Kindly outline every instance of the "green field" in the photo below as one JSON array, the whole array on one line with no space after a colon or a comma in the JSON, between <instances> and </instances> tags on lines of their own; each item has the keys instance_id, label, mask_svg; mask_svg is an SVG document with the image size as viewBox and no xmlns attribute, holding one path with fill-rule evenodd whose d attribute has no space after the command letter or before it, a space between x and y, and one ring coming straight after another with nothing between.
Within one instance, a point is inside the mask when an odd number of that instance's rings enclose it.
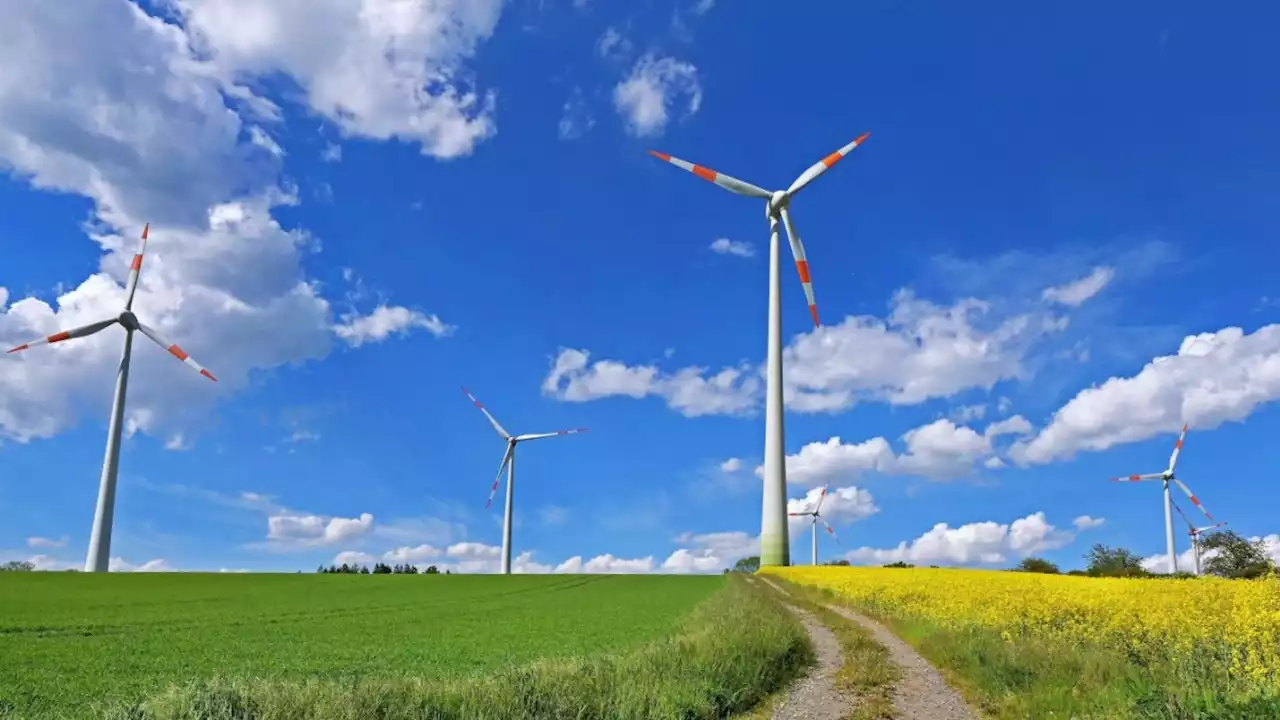
<instances>
[{"instance_id":1,"label":"green field","mask_svg":"<svg viewBox=\"0 0 1280 720\"><path fill-rule=\"evenodd\" d=\"M263 682L298 687L410 678L447 684L532 662L625 653L644 644L688 632L690 613L700 607L708 617L724 614L705 610L719 595L750 592L720 577L606 576L444 576L136 574L14 573L0 576L0 717L84 717L97 708L130 704L197 680L252 680L260 694Z\"/></svg>"}]
</instances>

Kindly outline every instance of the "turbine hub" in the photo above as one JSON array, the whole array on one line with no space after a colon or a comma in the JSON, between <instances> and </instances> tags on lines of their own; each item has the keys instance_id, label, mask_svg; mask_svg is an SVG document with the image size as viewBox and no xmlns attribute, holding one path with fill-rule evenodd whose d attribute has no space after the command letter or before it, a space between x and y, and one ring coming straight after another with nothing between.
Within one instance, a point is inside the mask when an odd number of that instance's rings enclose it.
<instances>
[{"instance_id":1,"label":"turbine hub","mask_svg":"<svg viewBox=\"0 0 1280 720\"><path fill-rule=\"evenodd\" d=\"M772 215L779 212L783 208L788 206L790 197L785 191L775 191L770 197L768 205L768 213Z\"/></svg>"},{"instance_id":2,"label":"turbine hub","mask_svg":"<svg viewBox=\"0 0 1280 720\"><path fill-rule=\"evenodd\" d=\"M119 315L118 320L125 329L131 331L135 331L139 329L139 323L135 315L130 310L125 310Z\"/></svg>"}]
</instances>

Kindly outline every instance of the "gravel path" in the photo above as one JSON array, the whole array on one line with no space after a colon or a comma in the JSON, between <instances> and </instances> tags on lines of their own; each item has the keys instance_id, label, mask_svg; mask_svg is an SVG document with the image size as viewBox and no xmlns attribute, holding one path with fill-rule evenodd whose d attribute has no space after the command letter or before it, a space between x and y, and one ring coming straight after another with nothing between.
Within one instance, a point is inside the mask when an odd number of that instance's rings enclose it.
<instances>
[{"instance_id":1,"label":"gravel path","mask_svg":"<svg viewBox=\"0 0 1280 720\"><path fill-rule=\"evenodd\" d=\"M939 672L906 643L876 621L843 607L828 605L829 609L862 626L872 633L874 639L888 650L893 661L901 668L903 678L894 686L893 697L894 707L900 720L977 720L980 716L972 710L958 693L948 685Z\"/></svg>"},{"instance_id":2,"label":"gravel path","mask_svg":"<svg viewBox=\"0 0 1280 720\"><path fill-rule=\"evenodd\" d=\"M907 644L879 623L849 609L827 604L829 609L867 629L876 641L887 649L894 663L900 667L902 677L893 690L893 702L898 720L978 720L981 716L972 710L960 695L946 683L938 671ZM828 715L778 714L785 705L775 710L773 718L840 718L841 714ZM818 639L810 624L818 622L812 616L795 608L790 609L809 617L805 625L814 641L815 649L819 648ZM758 578L786 597L791 595L787 590L769 578ZM788 704L806 683L807 679L792 688L787 697ZM837 643L828 629L818 625L832 643ZM838 643L834 650L835 663L841 662ZM835 694L834 682L829 678L830 693ZM835 670L828 677L833 679Z\"/></svg>"},{"instance_id":3,"label":"gravel path","mask_svg":"<svg viewBox=\"0 0 1280 720\"><path fill-rule=\"evenodd\" d=\"M771 716L772 720L839 720L846 715L851 705L850 701L837 692L835 685L835 676L844 663L838 641L832 632L813 615L788 604L787 608L797 615L808 633L817 657L817 665L804 677L790 686L784 698L774 705Z\"/></svg>"}]
</instances>

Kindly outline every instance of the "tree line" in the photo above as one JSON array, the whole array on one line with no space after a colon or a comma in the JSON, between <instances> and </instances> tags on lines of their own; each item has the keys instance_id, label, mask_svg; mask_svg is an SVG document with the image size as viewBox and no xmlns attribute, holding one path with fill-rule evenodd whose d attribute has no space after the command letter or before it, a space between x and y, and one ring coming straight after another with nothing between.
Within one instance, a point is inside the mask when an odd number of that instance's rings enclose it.
<instances>
[{"instance_id":1,"label":"tree line","mask_svg":"<svg viewBox=\"0 0 1280 720\"><path fill-rule=\"evenodd\" d=\"M322 565L317 568L317 573L356 574L441 574L437 566L431 565L422 570L411 564L398 564L393 566L379 562L373 566L372 571L368 566L361 564L344 563L340 565L332 564L326 566ZM451 574L450 570L446 569L443 574Z\"/></svg>"}]
</instances>

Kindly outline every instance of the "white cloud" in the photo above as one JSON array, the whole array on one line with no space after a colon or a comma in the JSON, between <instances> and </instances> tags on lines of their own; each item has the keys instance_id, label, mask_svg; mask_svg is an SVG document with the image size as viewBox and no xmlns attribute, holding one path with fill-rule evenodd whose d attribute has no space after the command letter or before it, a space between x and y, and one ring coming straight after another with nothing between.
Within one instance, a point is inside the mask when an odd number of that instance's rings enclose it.
<instances>
[{"instance_id":1,"label":"white cloud","mask_svg":"<svg viewBox=\"0 0 1280 720\"><path fill-rule=\"evenodd\" d=\"M330 143L323 149L320 157L323 162L340 162L342 158L342 147L339 145L334 143Z\"/></svg>"},{"instance_id":2,"label":"white cloud","mask_svg":"<svg viewBox=\"0 0 1280 720\"><path fill-rule=\"evenodd\" d=\"M337 125L346 134L383 140L395 138L419 144L423 153L446 159L468 154L477 143L496 133L493 117L494 93L479 94L461 81L467 75L465 64L495 29L503 3L498 0L411 0L352 3L345 0L173 0L196 46L210 58L211 69L225 77L262 77L281 72L299 84L309 109Z\"/></svg>"},{"instance_id":3,"label":"white cloud","mask_svg":"<svg viewBox=\"0 0 1280 720\"><path fill-rule=\"evenodd\" d=\"M720 468L721 472L730 473L738 472L742 467L742 460L736 457L732 457L721 463Z\"/></svg>"},{"instance_id":4,"label":"white cloud","mask_svg":"<svg viewBox=\"0 0 1280 720\"><path fill-rule=\"evenodd\" d=\"M367 553L353 550L339 552L333 559L333 564L339 566L344 564L357 566L374 564L377 560L373 556Z\"/></svg>"},{"instance_id":5,"label":"white cloud","mask_svg":"<svg viewBox=\"0 0 1280 720\"><path fill-rule=\"evenodd\" d=\"M712 10L715 5L716 0L696 0L696 1L693 7L693 12L698 15L704 15Z\"/></svg>"},{"instance_id":6,"label":"white cloud","mask_svg":"<svg viewBox=\"0 0 1280 720\"><path fill-rule=\"evenodd\" d=\"M846 443L838 436L804 445L798 453L786 457L787 482L804 486L810 486L850 479L868 473L917 476L933 479L944 479L968 474L980 463L990 468L1003 466L993 454L995 438L1005 434L1029 432L1030 425L1021 415L991 423L982 435L967 426L958 426L946 417L910 430L902 435L906 451L897 455L885 437L876 437L857 443ZM763 477L763 465L755 469L756 476Z\"/></svg>"},{"instance_id":7,"label":"white cloud","mask_svg":"<svg viewBox=\"0 0 1280 720\"><path fill-rule=\"evenodd\" d=\"M275 157L280 158L286 155L284 151L275 140L268 135L261 127L254 125L249 127L250 142L254 145L264 150Z\"/></svg>"},{"instance_id":8,"label":"white cloud","mask_svg":"<svg viewBox=\"0 0 1280 720\"><path fill-rule=\"evenodd\" d=\"M632 43L614 27L609 26L602 34L595 44L595 51L600 57L608 59L621 59L629 55L632 49Z\"/></svg>"},{"instance_id":9,"label":"white cloud","mask_svg":"<svg viewBox=\"0 0 1280 720\"><path fill-rule=\"evenodd\" d=\"M138 565L133 564L120 557L113 557L109 559L108 568L110 572L172 572L176 570L165 559L157 558Z\"/></svg>"},{"instance_id":10,"label":"white cloud","mask_svg":"<svg viewBox=\"0 0 1280 720\"><path fill-rule=\"evenodd\" d=\"M739 531L699 534L685 533L676 538L677 543L688 546L677 549L662 563L661 568L664 572L681 574L688 573L715 573L732 566L739 558L759 553L759 538Z\"/></svg>"},{"instance_id":11,"label":"white cloud","mask_svg":"<svg viewBox=\"0 0 1280 720\"><path fill-rule=\"evenodd\" d=\"M359 315L354 313L343 315L340 323L334 325L333 330L338 337L352 347L358 347L366 343L380 342L395 334L406 335L413 329L423 328L438 338L450 336L456 328L445 323L435 314L428 315L405 307L380 305L369 315Z\"/></svg>"},{"instance_id":12,"label":"white cloud","mask_svg":"<svg viewBox=\"0 0 1280 720\"><path fill-rule=\"evenodd\" d=\"M33 548L61 548L66 547L69 541L69 536L65 536L55 539L40 537L31 537L27 538L27 546Z\"/></svg>"},{"instance_id":13,"label":"white cloud","mask_svg":"<svg viewBox=\"0 0 1280 720\"><path fill-rule=\"evenodd\" d=\"M958 423L964 423L976 420L980 420L984 418L987 410L987 406L983 404L975 404L961 406L954 408L949 415L950 419Z\"/></svg>"},{"instance_id":14,"label":"white cloud","mask_svg":"<svg viewBox=\"0 0 1280 720\"><path fill-rule=\"evenodd\" d=\"M878 513L880 509L869 491L853 486L829 489L820 509L821 517L829 524L834 526L856 522ZM788 500L787 512L811 512L821 495L821 487L816 487L809 490L804 498L793 498ZM812 522L811 517L800 516L788 517L791 535L808 528Z\"/></svg>"},{"instance_id":15,"label":"white cloud","mask_svg":"<svg viewBox=\"0 0 1280 720\"><path fill-rule=\"evenodd\" d=\"M546 505L538 509L538 514L540 522L545 526L554 527L563 525L569 520L569 512L566 508L554 505Z\"/></svg>"},{"instance_id":16,"label":"white cloud","mask_svg":"<svg viewBox=\"0 0 1280 720\"><path fill-rule=\"evenodd\" d=\"M1046 288L1041 295L1044 300L1072 307L1079 306L1102 291L1109 282L1113 279L1115 272L1112 267L1100 266L1093 269L1089 275L1067 284L1061 286Z\"/></svg>"},{"instance_id":17,"label":"white cloud","mask_svg":"<svg viewBox=\"0 0 1280 720\"><path fill-rule=\"evenodd\" d=\"M939 564L956 565L1005 563L1014 557L1022 557L1063 547L1071 543L1075 536L1073 532L1059 529L1048 523L1043 512L1038 512L1002 525L991 521L972 523L953 528L942 522L911 542L901 542L897 547L885 549L863 547L845 554L851 562L867 564L884 564L903 561L915 564Z\"/></svg>"},{"instance_id":18,"label":"white cloud","mask_svg":"<svg viewBox=\"0 0 1280 720\"><path fill-rule=\"evenodd\" d=\"M739 415L749 413L754 408L760 384L758 375L746 368L725 368L713 375L704 377L705 368L687 367L668 374L653 365L630 366L611 360L589 362L590 353L585 350L561 348L542 386L542 394L570 402L584 402L612 396L625 396L636 398L655 396L663 398L668 406L689 417L713 414Z\"/></svg>"},{"instance_id":19,"label":"white cloud","mask_svg":"<svg viewBox=\"0 0 1280 720\"><path fill-rule=\"evenodd\" d=\"M272 515L268 518L268 534L267 539L273 550L291 550L334 545L351 541L364 535L373 525L374 517L369 513L363 513L357 518L348 518L287 513Z\"/></svg>"},{"instance_id":20,"label":"white cloud","mask_svg":"<svg viewBox=\"0 0 1280 720\"><path fill-rule=\"evenodd\" d=\"M1177 432L1185 421L1195 430L1212 429L1227 421L1241 421L1261 405L1280 399L1280 325L1267 325L1248 335L1238 326L1186 337L1175 355L1156 357L1133 377L1113 377L1101 384L1081 391L1054 414L1051 421L1034 438L1014 445L1009 455L1021 465L1041 464L1072 456L1080 450L1101 451L1116 445L1140 441L1165 433Z\"/></svg>"},{"instance_id":21,"label":"white cloud","mask_svg":"<svg viewBox=\"0 0 1280 720\"><path fill-rule=\"evenodd\" d=\"M655 559L651 556L634 559L617 558L609 553L592 558L584 563L581 556L574 556L561 563L554 568L554 572L558 573L617 574L639 574L653 572L656 566Z\"/></svg>"},{"instance_id":22,"label":"white cloud","mask_svg":"<svg viewBox=\"0 0 1280 720\"><path fill-rule=\"evenodd\" d=\"M98 271L51 301L21 297L0 314L0 343L12 345L119 314L127 272L144 222L151 222L151 236L136 305L140 317L206 365L222 381L217 386L202 380L141 338L134 352L127 427L171 440L186 426L206 421L217 398L247 384L250 371L324 357L332 347L330 306L303 271L302 254L317 250L316 241L303 230L284 230L271 214L276 207L298 202L293 192L277 187L281 160L244 114L267 117L274 109L233 79L278 70L267 65L231 72L218 41L195 52L186 31L124 2L96 2L72 12L39 0L19 0L7 6L0 42L0 165L36 188L68 192L92 200L95 211L86 233L103 252ZM21 441L53 436L85 415L103 418L122 339L118 327L93 336L0 359L0 435ZM306 32L333 15L314 7L280 24L282 2L181 2L182 15L218 7L236 9L226 27L243 34L242 58L293 42L329 42ZM339 58L327 51L316 58Z\"/></svg>"},{"instance_id":23,"label":"white cloud","mask_svg":"<svg viewBox=\"0 0 1280 720\"><path fill-rule=\"evenodd\" d=\"M710 246L711 250L719 254L724 254L733 255L745 258L749 258L755 256L755 249L751 244L743 241L736 241L721 237L715 240Z\"/></svg>"},{"instance_id":24,"label":"white cloud","mask_svg":"<svg viewBox=\"0 0 1280 720\"><path fill-rule=\"evenodd\" d=\"M595 119L588 107L580 87L575 86L562 108L561 117L558 124L558 137L562 140L570 140L580 138L595 125Z\"/></svg>"},{"instance_id":25,"label":"white cloud","mask_svg":"<svg viewBox=\"0 0 1280 720\"><path fill-rule=\"evenodd\" d=\"M385 552L382 559L389 563L402 564L416 564L432 558L436 558L444 555L444 551L427 544L423 544L415 547L405 546Z\"/></svg>"},{"instance_id":26,"label":"white cloud","mask_svg":"<svg viewBox=\"0 0 1280 720\"><path fill-rule=\"evenodd\" d=\"M640 137L661 135L671 118L672 111L688 116L695 114L700 108L702 92L696 69L692 64L648 53L637 61L629 76L615 87L613 95L615 107L622 117L628 133Z\"/></svg>"},{"instance_id":27,"label":"white cloud","mask_svg":"<svg viewBox=\"0 0 1280 720\"><path fill-rule=\"evenodd\" d=\"M999 381L1027 377L1023 359L1037 341L1066 327L1067 319L1037 311L993 321L989 304L970 298L945 308L917 298L906 289L895 293L887 321L867 316L851 316L837 324L797 335L784 350L784 399L790 412L840 412L867 400L914 406L932 399L949 397L970 388L991 388ZM763 382L763 367L744 364L707 377L705 368L690 366L668 375L652 365L631 366L615 360L599 360L589 366L587 349L562 349L543 385L543 392L562 400L582 402L618 395L640 398L652 395L666 396L670 406L688 416L711 414L743 415L758 409ZM676 386L700 390L695 402L685 406L671 400Z\"/></svg>"},{"instance_id":28,"label":"white cloud","mask_svg":"<svg viewBox=\"0 0 1280 720\"><path fill-rule=\"evenodd\" d=\"M1096 528L1101 526L1106 523L1104 518L1096 518L1086 515L1081 515L1073 520L1073 524L1078 530L1082 531Z\"/></svg>"}]
</instances>

